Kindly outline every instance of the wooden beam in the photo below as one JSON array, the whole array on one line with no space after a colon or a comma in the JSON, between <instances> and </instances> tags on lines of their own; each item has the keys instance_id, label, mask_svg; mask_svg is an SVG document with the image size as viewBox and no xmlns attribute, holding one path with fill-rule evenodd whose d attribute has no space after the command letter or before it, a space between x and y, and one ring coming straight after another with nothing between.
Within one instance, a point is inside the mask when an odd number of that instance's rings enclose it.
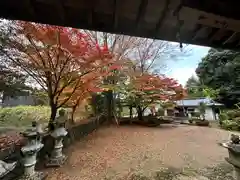
<instances>
[{"instance_id":1,"label":"wooden beam","mask_svg":"<svg viewBox=\"0 0 240 180\"><path fill-rule=\"evenodd\" d=\"M113 0L113 29L116 30L118 26L118 22L119 12L119 7L120 5L118 0Z\"/></svg>"},{"instance_id":2,"label":"wooden beam","mask_svg":"<svg viewBox=\"0 0 240 180\"><path fill-rule=\"evenodd\" d=\"M173 12L172 13L173 16L177 16L182 8L183 7L182 2L181 0L180 2Z\"/></svg>"},{"instance_id":3,"label":"wooden beam","mask_svg":"<svg viewBox=\"0 0 240 180\"><path fill-rule=\"evenodd\" d=\"M215 29L217 30L213 30L209 35L208 38L208 42L210 42L210 43L221 33L222 29Z\"/></svg>"},{"instance_id":4,"label":"wooden beam","mask_svg":"<svg viewBox=\"0 0 240 180\"><path fill-rule=\"evenodd\" d=\"M203 27L203 26L199 24L198 23L196 27L193 31L193 34L191 38L191 40L195 40L197 37L199 33L199 31L200 33Z\"/></svg>"},{"instance_id":5,"label":"wooden beam","mask_svg":"<svg viewBox=\"0 0 240 180\"><path fill-rule=\"evenodd\" d=\"M89 4L88 19L88 25L91 27L93 27L94 16L93 18L94 14L95 1L97 0L89 0Z\"/></svg>"},{"instance_id":6,"label":"wooden beam","mask_svg":"<svg viewBox=\"0 0 240 180\"><path fill-rule=\"evenodd\" d=\"M155 37L158 31L161 27L164 19L165 18L167 13L169 9L168 8L170 1L171 0L165 0L164 8L156 25L155 30L155 31L154 35L155 33Z\"/></svg>"},{"instance_id":7,"label":"wooden beam","mask_svg":"<svg viewBox=\"0 0 240 180\"><path fill-rule=\"evenodd\" d=\"M60 18L62 24L65 24L66 20L65 12L63 4L63 0L55 0L54 2L56 9L57 7L58 14Z\"/></svg>"},{"instance_id":8,"label":"wooden beam","mask_svg":"<svg viewBox=\"0 0 240 180\"><path fill-rule=\"evenodd\" d=\"M213 14L216 14L223 17L227 17L231 19L240 19L239 9L240 3L240 1L234 0L182 0L183 5L190 8L197 9L200 11L202 11Z\"/></svg>"},{"instance_id":9,"label":"wooden beam","mask_svg":"<svg viewBox=\"0 0 240 180\"><path fill-rule=\"evenodd\" d=\"M233 32L231 36L229 36L229 38L223 42L223 46L224 45L230 42L237 36L238 32Z\"/></svg>"},{"instance_id":10,"label":"wooden beam","mask_svg":"<svg viewBox=\"0 0 240 180\"><path fill-rule=\"evenodd\" d=\"M30 16L33 16L31 17L36 18L36 14L34 8L34 7L31 0L25 0L24 3L25 1L25 5L29 12Z\"/></svg>"},{"instance_id":11,"label":"wooden beam","mask_svg":"<svg viewBox=\"0 0 240 180\"><path fill-rule=\"evenodd\" d=\"M145 15L148 3L148 0L141 0L141 2L138 9L138 12L136 20L136 29L139 29L139 26Z\"/></svg>"},{"instance_id":12,"label":"wooden beam","mask_svg":"<svg viewBox=\"0 0 240 180\"><path fill-rule=\"evenodd\" d=\"M237 40L239 41L235 44L237 44L236 47L239 47L240 45L240 40Z\"/></svg>"}]
</instances>

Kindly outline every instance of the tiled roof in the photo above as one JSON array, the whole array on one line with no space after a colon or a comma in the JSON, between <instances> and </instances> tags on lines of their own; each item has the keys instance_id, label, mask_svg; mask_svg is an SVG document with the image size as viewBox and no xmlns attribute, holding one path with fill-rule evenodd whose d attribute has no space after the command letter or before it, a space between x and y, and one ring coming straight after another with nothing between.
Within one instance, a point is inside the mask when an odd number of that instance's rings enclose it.
<instances>
[{"instance_id":1,"label":"tiled roof","mask_svg":"<svg viewBox=\"0 0 240 180\"><path fill-rule=\"evenodd\" d=\"M177 101L176 100L177 106L199 106L200 103L204 103L208 106L222 106L223 104L218 103L209 98L198 98L194 99L185 99Z\"/></svg>"}]
</instances>

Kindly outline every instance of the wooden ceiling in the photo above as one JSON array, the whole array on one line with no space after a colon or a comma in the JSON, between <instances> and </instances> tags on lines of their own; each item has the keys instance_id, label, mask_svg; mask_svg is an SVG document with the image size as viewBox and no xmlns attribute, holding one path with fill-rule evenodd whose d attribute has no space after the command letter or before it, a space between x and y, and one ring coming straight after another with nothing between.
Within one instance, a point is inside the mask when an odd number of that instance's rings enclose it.
<instances>
[{"instance_id":1,"label":"wooden ceiling","mask_svg":"<svg viewBox=\"0 0 240 180\"><path fill-rule=\"evenodd\" d=\"M239 14L240 1L236 0L0 0L0 17L11 19L23 20L49 24L74 27L79 28L123 34L137 36L146 37L185 43L238 50L240 49L240 12Z\"/></svg>"}]
</instances>

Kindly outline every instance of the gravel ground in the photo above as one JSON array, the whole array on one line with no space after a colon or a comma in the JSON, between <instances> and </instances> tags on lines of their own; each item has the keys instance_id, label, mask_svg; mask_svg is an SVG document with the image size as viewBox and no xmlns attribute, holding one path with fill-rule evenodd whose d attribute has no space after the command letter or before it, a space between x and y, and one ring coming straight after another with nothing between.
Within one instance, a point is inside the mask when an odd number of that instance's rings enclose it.
<instances>
[{"instance_id":1,"label":"gravel ground","mask_svg":"<svg viewBox=\"0 0 240 180\"><path fill-rule=\"evenodd\" d=\"M225 178L232 179L231 173L232 167L227 164L224 159L227 155L227 150L219 146L218 143L229 140L230 132L219 129L184 125L166 125L161 127L153 128L134 126L106 127L102 128L86 137L84 140L75 144L68 149L68 160L63 167L56 169L48 169L48 179L53 180L62 179L69 180L122 180L120 179L140 180L157 179L155 180L168 179L192 179L197 176L199 180L204 178L208 180Z\"/></svg>"}]
</instances>

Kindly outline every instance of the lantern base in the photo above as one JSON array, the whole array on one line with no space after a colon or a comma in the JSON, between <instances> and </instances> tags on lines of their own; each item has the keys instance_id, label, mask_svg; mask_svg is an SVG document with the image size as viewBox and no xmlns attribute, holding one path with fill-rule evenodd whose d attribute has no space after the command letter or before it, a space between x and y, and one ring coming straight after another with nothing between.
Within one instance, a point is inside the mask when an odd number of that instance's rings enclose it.
<instances>
[{"instance_id":1,"label":"lantern base","mask_svg":"<svg viewBox=\"0 0 240 180\"><path fill-rule=\"evenodd\" d=\"M60 167L64 164L67 159L67 156L65 155L60 156L62 157L54 158L50 158L48 162L46 163L46 167Z\"/></svg>"},{"instance_id":2,"label":"lantern base","mask_svg":"<svg viewBox=\"0 0 240 180\"><path fill-rule=\"evenodd\" d=\"M45 180L47 176L45 173L41 172L35 172L35 174L31 176L25 174L21 176L19 180Z\"/></svg>"}]
</instances>

